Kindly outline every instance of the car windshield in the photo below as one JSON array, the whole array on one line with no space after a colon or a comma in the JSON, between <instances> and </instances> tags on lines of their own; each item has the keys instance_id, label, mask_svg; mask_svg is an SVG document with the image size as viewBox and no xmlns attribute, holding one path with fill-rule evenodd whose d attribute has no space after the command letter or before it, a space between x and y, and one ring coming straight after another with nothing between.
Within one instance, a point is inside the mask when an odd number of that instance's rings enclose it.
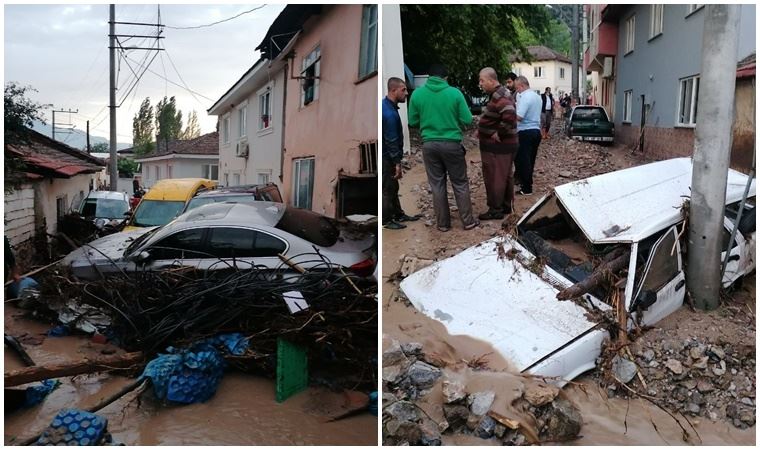
<instances>
[{"instance_id":1,"label":"car windshield","mask_svg":"<svg viewBox=\"0 0 760 450\"><path fill-rule=\"evenodd\" d=\"M600 108L577 108L574 114L573 119L582 120L601 120L608 121L606 114L604 110Z\"/></svg>"},{"instance_id":2,"label":"car windshield","mask_svg":"<svg viewBox=\"0 0 760 450\"><path fill-rule=\"evenodd\" d=\"M286 205L284 213L280 220L276 225L277 228L299 237L319 246L325 247L329 247L333 245L337 242L339 235L339 231L332 220L327 217L309 210L296 208Z\"/></svg>"},{"instance_id":3,"label":"car windshield","mask_svg":"<svg viewBox=\"0 0 760 450\"><path fill-rule=\"evenodd\" d=\"M129 210L129 205L127 201L112 199L99 199L89 198L86 199L82 209L82 215L85 217L90 217L114 219L124 219L124 213Z\"/></svg>"},{"instance_id":4,"label":"car windshield","mask_svg":"<svg viewBox=\"0 0 760 450\"><path fill-rule=\"evenodd\" d=\"M257 201L253 194L232 194L228 195L212 195L200 197L196 197L190 200L186 209L185 212L189 211L200 206L212 203L227 202L251 204Z\"/></svg>"},{"instance_id":5,"label":"car windshield","mask_svg":"<svg viewBox=\"0 0 760 450\"><path fill-rule=\"evenodd\" d=\"M132 225L141 227L158 226L165 225L176 217L181 211L184 205L183 201L169 201L147 200L142 200L136 210L134 220Z\"/></svg>"}]
</instances>

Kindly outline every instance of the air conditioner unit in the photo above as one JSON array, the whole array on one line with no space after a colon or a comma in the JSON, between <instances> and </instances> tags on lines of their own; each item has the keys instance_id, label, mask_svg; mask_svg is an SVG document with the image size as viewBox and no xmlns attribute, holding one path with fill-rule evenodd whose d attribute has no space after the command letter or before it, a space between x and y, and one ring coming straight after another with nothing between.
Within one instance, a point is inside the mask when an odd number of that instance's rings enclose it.
<instances>
[{"instance_id":1,"label":"air conditioner unit","mask_svg":"<svg viewBox=\"0 0 760 450\"><path fill-rule=\"evenodd\" d=\"M613 57L605 57L604 60L602 77L605 78L609 78L613 76Z\"/></svg>"},{"instance_id":2,"label":"air conditioner unit","mask_svg":"<svg viewBox=\"0 0 760 450\"><path fill-rule=\"evenodd\" d=\"M249 145L247 141L248 140L240 140L236 145L236 156L239 157L247 157L249 153Z\"/></svg>"}]
</instances>

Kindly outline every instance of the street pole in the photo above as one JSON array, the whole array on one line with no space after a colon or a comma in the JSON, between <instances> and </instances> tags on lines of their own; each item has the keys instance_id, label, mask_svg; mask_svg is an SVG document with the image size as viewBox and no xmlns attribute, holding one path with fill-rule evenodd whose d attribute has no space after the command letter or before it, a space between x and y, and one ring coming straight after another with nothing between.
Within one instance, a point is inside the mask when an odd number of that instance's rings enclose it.
<instances>
[{"instance_id":1,"label":"street pole","mask_svg":"<svg viewBox=\"0 0 760 450\"><path fill-rule=\"evenodd\" d=\"M571 78L572 88L572 97L578 101L579 61L578 63L579 47L579 24L578 17L579 9L577 4L572 5L572 53L573 51L572 60L572 74Z\"/></svg>"},{"instance_id":2,"label":"street pole","mask_svg":"<svg viewBox=\"0 0 760 450\"><path fill-rule=\"evenodd\" d=\"M115 5L111 4L109 8L110 12L109 29L110 71L110 87L109 91L110 97L110 155L109 164L110 168L109 175L109 188L112 192L117 190L117 182L118 178L116 144L117 146L116 123L116 88L115 57L116 53L115 32Z\"/></svg>"},{"instance_id":3,"label":"street pole","mask_svg":"<svg viewBox=\"0 0 760 450\"><path fill-rule=\"evenodd\" d=\"M579 55L579 69L582 75L579 76L580 80L579 93L582 98L587 98L588 94L586 90L587 81L586 80L587 77L585 68L582 62L583 57L580 55L584 54L588 46L588 29L589 25L585 7L580 9L581 21L582 37Z\"/></svg>"},{"instance_id":4,"label":"street pole","mask_svg":"<svg viewBox=\"0 0 760 450\"><path fill-rule=\"evenodd\" d=\"M733 125L739 17L739 5L715 4L705 6L706 11L702 47L702 63L697 117L689 214L687 288L697 308L711 310L718 307L721 284L721 263L720 259L727 178Z\"/></svg>"},{"instance_id":5,"label":"street pole","mask_svg":"<svg viewBox=\"0 0 760 450\"><path fill-rule=\"evenodd\" d=\"M52 123L51 125L52 135L51 137L54 142L55 140L55 115L56 111L54 110L52 110Z\"/></svg>"},{"instance_id":6,"label":"street pole","mask_svg":"<svg viewBox=\"0 0 760 450\"><path fill-rule=\"evenodd\" d=\"M91 153L90 140L90 131L89 126L90 122L91 121L87 120L87 130L86 137L87 153L89 154Z\"/></svg>"}]
</instances>

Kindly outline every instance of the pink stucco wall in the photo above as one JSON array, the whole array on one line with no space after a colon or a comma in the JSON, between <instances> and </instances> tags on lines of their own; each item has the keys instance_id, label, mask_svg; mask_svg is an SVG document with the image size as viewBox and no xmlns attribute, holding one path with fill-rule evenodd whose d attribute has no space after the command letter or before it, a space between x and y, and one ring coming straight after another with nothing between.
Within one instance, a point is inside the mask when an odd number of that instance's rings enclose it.
<instances>
[{"instance_id":1,"label":"pink stucco wall","mask_svg":"<svg viewBox=\"0 0 760 450\"><path fill-rule=\"evenodd\" d=\"M339 173L358 174L360 164L359 143L377 141L377 133L378 79L377 74L359 82L358 78L362 17L362 5L325 5L322 14L311 18L305 23L303 33L294 47L295 55L292 61L295 77L299 74L303 59L319 44L321 52L321 61L318 99L304 107L300 106L300 82L296 78L287 81L283 176L283 194L289 203L293 201L293 160L303 157L315 156L315 176L311 210L332 216L336 214L336 189Z\"/></svg>"}]
</instances>

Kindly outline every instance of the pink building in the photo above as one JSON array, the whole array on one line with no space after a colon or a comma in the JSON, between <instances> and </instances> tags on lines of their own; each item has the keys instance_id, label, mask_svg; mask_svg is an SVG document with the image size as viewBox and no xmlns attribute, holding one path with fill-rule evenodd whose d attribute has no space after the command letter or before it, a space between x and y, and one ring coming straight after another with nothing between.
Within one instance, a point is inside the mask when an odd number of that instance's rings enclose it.
<instances>
[{"instance_id":1,"label":"pink building","mask_svg":"<svg viewBox=\"0 0 760 450\"><path fill-rule=\"evenodd\" d=\"M304 4L287 6L271 26L264 40L257 48L264 58L274 61L283 60L287 62L282 161L283 175L283 196L288 203L334 217L342 217L352 214L377 214L377 111L378 107L377 44L377 5L316 5Z\"/></svg>"}]
</instances>

